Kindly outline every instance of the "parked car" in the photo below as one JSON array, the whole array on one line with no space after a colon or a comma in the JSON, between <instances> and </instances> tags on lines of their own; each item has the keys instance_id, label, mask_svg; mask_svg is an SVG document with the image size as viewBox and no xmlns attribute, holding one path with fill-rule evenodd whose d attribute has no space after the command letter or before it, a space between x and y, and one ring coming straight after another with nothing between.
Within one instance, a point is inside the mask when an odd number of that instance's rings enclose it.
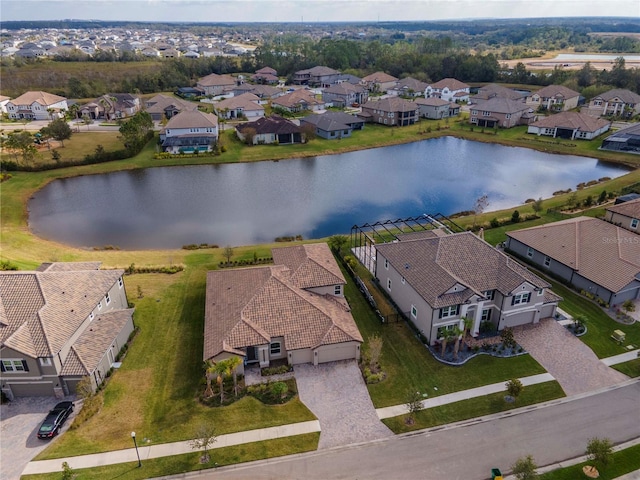
<instances>
[{"instance_id":1,"label":"parked car","mask_svg":"<svg viewBox=\"0 0 640 480\"><path fill-rule=\"evenodd\" d=\"M73 411L73 402L69 401L65 401L57 404L55 406L47 415L40 427L37 434L38 438L43 439L52 438L58 434L62 426Z\"/></svg>"}]
</instances>

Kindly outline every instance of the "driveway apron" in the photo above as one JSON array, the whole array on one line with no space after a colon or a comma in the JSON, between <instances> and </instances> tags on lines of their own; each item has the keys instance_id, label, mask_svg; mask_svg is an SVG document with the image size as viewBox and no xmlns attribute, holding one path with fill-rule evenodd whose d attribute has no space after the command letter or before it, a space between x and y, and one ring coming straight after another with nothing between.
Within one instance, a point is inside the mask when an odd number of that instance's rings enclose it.
<instances>
[{"instance_id":1,"label":"driveway apron","mask_svg":"<svg viewBox=\"0 0 640 480\"><path fill-rule=\"evenodd\" d=\"M352 360L327 363L316 366L309 364L296 365L294 368L300 399L316 416L320 422L321 432L318 449L323 449L380 439L393 436L392 432L379 420L356 362Z\"/></svg>"},{"instance_id":2,"label":"driveway apron","mask_svg":"<svg viewBox=\"0 0 640 480\"><path fill-rule=\"evenodd\" d=\"M619 383L628 380L627 376L603 364L588 346L583 343L565 328L553 319L542 319L540 323L513 328L515 340L537 360L549 373L555 377L568 396L587 392Z\"/></svg>"}]
</instances>

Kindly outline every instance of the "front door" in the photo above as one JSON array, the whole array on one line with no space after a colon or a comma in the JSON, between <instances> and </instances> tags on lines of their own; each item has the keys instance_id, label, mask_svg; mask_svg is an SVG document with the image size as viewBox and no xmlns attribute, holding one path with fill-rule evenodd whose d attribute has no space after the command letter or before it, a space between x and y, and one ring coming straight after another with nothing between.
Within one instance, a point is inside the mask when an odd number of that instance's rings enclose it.
<instances>
[{"instance_id":1,"label":"front door","mask_svg":"<svg viewBox=\"0 0 640 480\"><path fill-rule=\"evenodd\" d=\"M246 352L246 362L249 363L254 363L258 361L257 351L256 347L247 347Z\"/></svg>"}]
</instances>

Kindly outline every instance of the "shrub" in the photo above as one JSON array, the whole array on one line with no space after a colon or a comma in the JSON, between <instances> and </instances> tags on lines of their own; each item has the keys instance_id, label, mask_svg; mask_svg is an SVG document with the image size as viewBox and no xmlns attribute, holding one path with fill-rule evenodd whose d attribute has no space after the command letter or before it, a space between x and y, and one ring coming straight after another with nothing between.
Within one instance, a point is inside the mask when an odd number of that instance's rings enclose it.
<instances>
[{"instance_id":1,"label":"shrub","mask_svg":"<svg viewBox=\"0 0 640 480\"><path fill-rule=\"evenodd\" d=\"M520 214L518 210L514 210L513 214L512 212L511 221L513 223L519 223L520 221Z\"/></svg>"},{"instance_id":2,"label":"shrub","mask_svg":"<svg viewBox=\"0 0 640 480\"><path fill-rule=\"evenodd\" d=\"M505 384L506 388L508 394L515 399L520 395L524 387L519 379L515 378L510 380Z\"/></svg>"},{"instance_id":3,"label":"shrub","mask_svg":"<svg viewBox=\"0 0 640 480\"><path fill-rule=\"evenodd\" d=\"M605 466L612 461L613 445L608 438L601 438L595 437L590 439L587 445L586 453L589 459L602 465Z\"/></svg>"},{"instance_id":4,"label":"shrub","mask_svg":"<svg viewBox=\"0 0 640 480\"><path fill-rule=\"evenodd\" d=\"M491 228L498 228L500 225L500 223L496 217L495 216L492 220L491 218L490 224Z\"/></svg>"},{"instance_id":5,"label":"shrub","mask_svg":"<svg viewBox=\"0 0 640 480\"><path fill-rule=\"evenodd\" d=\"M282 374L292 371L292 367L289 365L280 365L282 366L272 367L266 367L261 369L261 374L264 376L268 376Z\"/></svg>"},{"instance_id":6,"label":"shrub","mask_svg":"<svg viewBox=\"0 0 640 480\"><path fill-rule=\"evenodd\" d=\"M512 467L512 472L517 480L535 480L539 477L536 471L537 467L531 455L527 455L526 457L521 458L516 461Z\"/></svg>"}]
</instances>

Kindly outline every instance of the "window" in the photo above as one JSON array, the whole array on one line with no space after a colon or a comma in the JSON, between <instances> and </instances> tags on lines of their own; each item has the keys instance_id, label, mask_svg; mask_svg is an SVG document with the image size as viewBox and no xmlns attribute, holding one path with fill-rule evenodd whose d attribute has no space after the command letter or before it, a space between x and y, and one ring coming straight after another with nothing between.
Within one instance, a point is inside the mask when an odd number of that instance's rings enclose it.
<instances>
[{"instance_id":1,"label":"window","mask_svg":"<svg viewBox=\"0 0 640 480\"><path fill-rule=\"evenodd\" d=\"M391 278L387 279L387 288L390 292L391 291L392 283L391 279L389 279Z\"/></svg>"},{"instance_id":2,"label":"window","mask_svg":"<svg viewBox=\"0 0 640 480\"><path fill-rule=\"evenodd\" d=\"M484 117L488 117L491 116L491 112L489 111L483 111L483 115Z\"/></svg>"},{"instance_id":3,"label":"window","mask_svg":"<svg viewBox=\"0 0 640 480\"><path fill-rule=\"evenodd\" d=\"M118 280L118 284L121 289L123 286L123 280L121 276Z\"/></svg>"},{"instance_id":4,"label":"window","mask_svg":"<svg viewBox=\"0 0 640 480\"><path fill-rule=\"evenodd\" d=\"M546 267L550 267L551 258L549 256L545 256L544 261L544 266Z\"/></svg>"},{"instance_id":5,"label":"window","mask_svg":"<svg viewBox=\"0 0 640 480\"><path fill-rule=\"evenodd\" d=\"M106 295L105 296L105 300L107 306L110 302L110 297L108 291Z\"/></svg>"},{"instance_id":6,"label":"window","mask_svg":"<svg viewBox=\"0 0 640 480\"><path fill-rule=\"evenodd\" d=\"M531 247L528 247L527 250L527 257L533 257L534 251L535 250Z\"/></svg>"},{"instance_id":7,"label":"window","mask_svg":"<svg viewBox=\"0 0 640 480\"><path fill-rule=\"evenodd\" d=\"M635 229L637 228L639 221L638 219L633 218L630 224L630 228Z\"/></svg>"},{"instance_id":8,"label":"window","mask_svg":"<svg viewBox=\"0 0 640 480\"><path fill-rule=\"evenodd\" d=\"M281 342L277 342L272 342L270 345L270 355L280 355L281 351Z\"/></svg>"},{"instance_id":9,"label":"window","mask_svg":"<svg viewBox=\"0 0 640 480\"><path fill-rule=\"evenodd\" d=\"M40 364L43 366L51 366L52 364L51 358L49 357L41 357L40 360Z\"/></svg>"},{"instance_id":10,"label":"window","mask_svg":"<svg viewBox=\"0 0 640 480\"><path fill-rule=\"evenodd\" d=\"M494 298L494 290L489 290L482 292L483 294L487 299L488 300L493 300Z\"/></svg>"},{"instance_id":11,"label":"window","mask_svg":"<svg viewBox=\"0 0 640 480\"><path fill-rule=\"evenodd\" d=\"M342 291L341 285L335 285L334 288L334 295L341 295Z\"/></svg>"},{"instance_id":12,"label":"window","mask_svg":"<svg viewBox=\"0 0 640 480\"><path fill-rule=\"evenodd\" d=\"M490 309L484 309L482 310L481 321L484 321L482 322L490 321L491 317L492 310Z\"/></svg>"},{"instance_id":13,"label":"window","mask_svg":"<svg viewBox=\"0 0 640 480\"><path fill-rule=\"evenodd\" d=\"M522 304L529 303L531 295L531 293L529 292L522 292L513 296L512 299L511 305L517 305Z\"/></svg>"},{"instance_id":14,"label":"window","mask_svg":"<svg viewBox=\"0 0 640 480\"><path fill-rule=\"evenodd\" d=\"M413 304L411 307L411 315L412 317L417 319L417 313L418 315L417 309Z\"/></svg>"},{"instance_id":15,"label":"window","mask_svg":"<svg viewBox=\"0 0 640 480\"><path fill-rule=\"evenodd\" d=\"M452 317L458 315L459 311L459 305L452 305L454 306L449 306L441 308L439 314L439 318L447 318Z\"/></svg>"},{"instance_id":16,"label":"window","mask_svg":"<svg viewBox=\"0 0 640 480\"><path fill-rule=\"evenodd\" d=\"M387 269L388 271L389 263L387 259L386 258L384 264L385 269Z\"/></svg>"},{"instance_id":17,"label":"window","mask_svg":"<svg viewBox=\"0 0 640 480\"><path fill-rule=\"evenodd\" d=\"M101 300L98 304L98 309L100 310L102 307L102 302Z\"/></svg>"},{"instance_id":18,"label":"window","mask_svg":"<svg viewBox=\"0 0 640 480\"><path fill-rule=\"evenodd\" d=\"M444 332L447 331L451 331L454 329L455 325L456 324L450 324L452 325L443 326L438 328L437 333L437 338L443 338L444 336Z\"/></svg>"},{"instance_id":19,"label":"window","mask_svg":"<svg viewBox=\"0 0 640 480\"><path fill-rule=\"evenodd\" d=\"M476 110L471 110L471 115L478 115L478 111Z\"/></svg>"},{"instance_id":20,"label":"window","mask_svg":"<svg viewBox=\"0 0 640 480\"><path fill-rule=\"evenodd\" d=\"M403 285L407 282L406 281L405 277L401 277L401 282Z\"/></svg>"},{"instance_id":21,"label":"window","mask_svg":"<svg viewBox=\"0 0 640 480\"><path fill-rule=\"evenodd\" d=\"M3 359L0 364L2 372L28 372L29 370L27 364L25 360L11 359Z\"/></svg>"},{"instance_id":22,"label":"window","mask_svg":"<svg viewBox=\"0 0 640 480\"><path fill-rule=\"evenodd\" d=\"M90 320L93 320L94 316L94 314L92 311L89 316Z\"/></svg>"}]
</instances>

